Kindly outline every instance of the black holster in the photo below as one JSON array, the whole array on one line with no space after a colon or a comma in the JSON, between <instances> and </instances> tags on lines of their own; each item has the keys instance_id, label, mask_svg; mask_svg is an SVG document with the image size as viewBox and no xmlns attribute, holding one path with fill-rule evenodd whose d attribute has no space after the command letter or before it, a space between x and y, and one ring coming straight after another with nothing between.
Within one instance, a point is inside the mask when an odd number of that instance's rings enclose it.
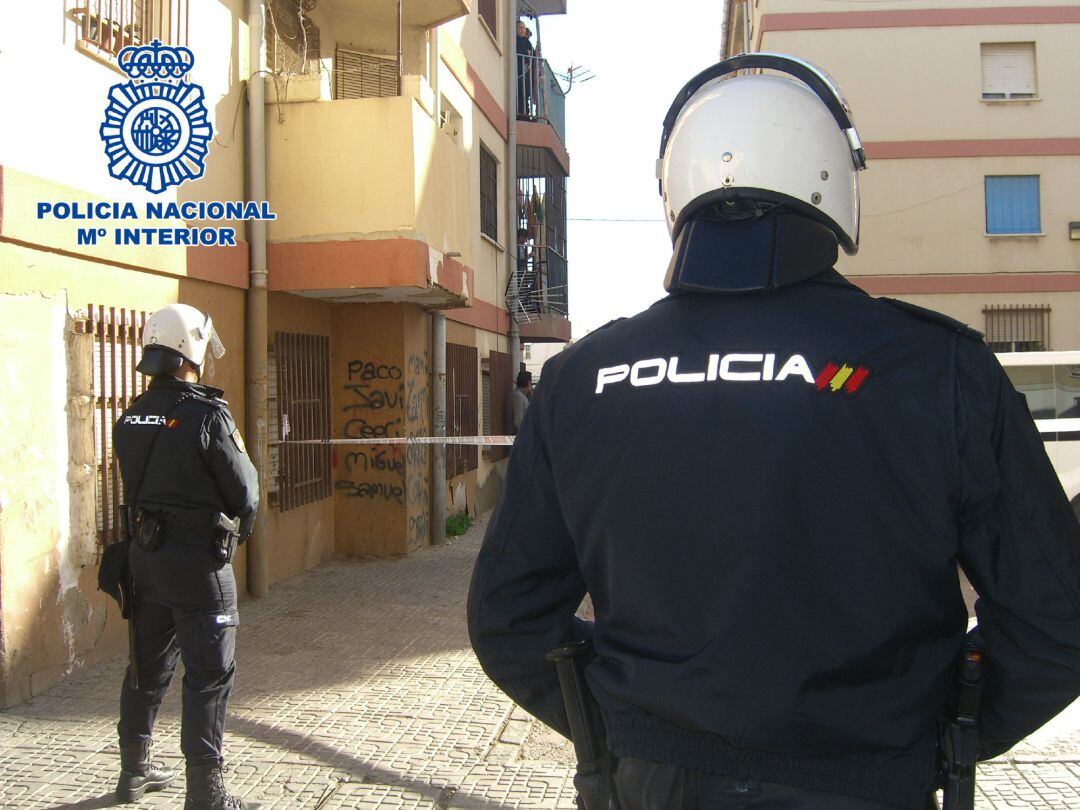
<instances>
[{"instance_id":1,"label":"black holster","mask_svg":"<svg viewBox=\"0 0 1080 810\"><path fill-rule=\"evenodd\" d=\"M613 779L616 761L607 748L604 736L598 732L595 719L597 714L595 701L584 678L585 657L592 647L587 640L551 649L545 657L555 664L577 759L577 769L573 784L578 792L578 805L585 810L618 810L619 805L613 783Z\"/></svg>"},{"instance_id":2,"label":"black holster","mask_svg":"<svg viewBox=\"0 0 1080 810\"><path fill-rule=\"evenodd\" d=\"M975 794L976 766L978 748L977 720L983 681L983 650L970 641L965 645L958 665L953 697L948 715L940 730L940 747L942 760L943 810L975 810Z\"/></svg>"},{"instance_id":3,"label":"black holster","mask_svg":"<svg viewBox=\"0 0 1080 810\"><path fill-rule=\"evenodd\" d=\"M137 508L134 513L133 542L145 552L153 552L160 548L164 542L166 525L162 516L146 510Z\"/></svg>"},{"instance_id":4,"label":"black holster","mask_svg":"<svg viewBox=\"0 0 1080 810\"><path fill-rule=\"evenodd\" d=\"M239 540L240 518L231 518L223 513L218 513L213 524L214 535L213 550L216 557L224 563L230 563L235 553Z\"/></svg>"}]
</instances>

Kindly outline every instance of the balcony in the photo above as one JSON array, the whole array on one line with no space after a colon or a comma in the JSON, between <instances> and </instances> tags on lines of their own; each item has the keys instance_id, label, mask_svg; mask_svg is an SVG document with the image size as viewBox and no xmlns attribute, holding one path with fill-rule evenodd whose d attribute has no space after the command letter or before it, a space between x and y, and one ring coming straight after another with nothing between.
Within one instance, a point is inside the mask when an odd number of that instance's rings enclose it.
<instances>
[{"instance_id":1,"label":"balcony","mask_svg":"<svg viewBox=\"0 0 1080 810\"><path fill-rule=\"evenodd\" d=\"M301 102L267 108L269 199L278 219L268 225L270 288L341 301L406 301L430 307L452 307L467 304L471 287L470 173L461 135L439 129L431 113L430 90L419 76L405 76L403 96ZM444 255L456 252L462 254L459 262Z\"/></svg>"},{"instance_id":2,"label":"balcony","mask_svg":"<svg viewBox=\"0 0 1080 810\"><path fill-rule=\"evenodd\" d=\"M369 17L397 22L400 8L402 24L406 27L428 29L469 14L471 3L467 0L406 0L400 3L396 0L338 0L332 4L335 11L363 15Z\"/></svg>"},{"instance_id":3,"label":"balcony","mask_svg":"<svg viewBox=\"0 0 1080 810\"><path fill-rule=\"evenodd\" d=\"M565 342L569 340L571 331L568 313L567 259L549 247L533 248L519 246L517 271L510 281L507 296L508 308L514 313L522 338L534 342Z\"/></svg>"},{"instance_id":4,"label":"balcony","mask_svg":"<svg viewBox=\"0 0 1080 810\"><path fill-rule=\"evenodd\" d=\"M552 147L547 143L535 141L546 139L545 134L533 128L547 124L558 138L558 148L565 153L565 93L546 59L536 56L518 55L519 72L517 113L519 141L531 145Z\"/></svg>"}]
</instances>

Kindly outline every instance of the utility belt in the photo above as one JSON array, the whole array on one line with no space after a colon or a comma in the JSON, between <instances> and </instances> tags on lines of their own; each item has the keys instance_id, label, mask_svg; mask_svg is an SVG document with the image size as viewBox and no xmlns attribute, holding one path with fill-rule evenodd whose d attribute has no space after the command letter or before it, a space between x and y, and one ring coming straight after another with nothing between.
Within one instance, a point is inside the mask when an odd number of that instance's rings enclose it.
<instances>
[{"instance_id":1,"label":"utility belt","mask_svg":"<svg viewBox=\"0 0 1080 810\"><path fill-rule=\"evenodd\" d=\"M582 641L558 647L549 651L545 657L555 665L577 759L577 772L574 778L578 805L583 810L619 810L617 791L613 783L617 762L608 749L604 736L596 724L597 707L584 677L585 662L592 646L588 642ZM927 796L927 810L974 810L976 767L978 747L977 723L983 683L984 653L978 644L970 642L965 645L957 665L949 709L941 725L939 745L940 760L939 785L943 790L942 802L939 806L935 795ZM694 799L683 801L682 806L692 806ZM680 788L679 793L685 797L685 791ZM677 806L669 802L665 807Z\"/></svg>"},{"instance_id":2,"label":"utility belt","mask_svg":"<svg viewBox=\"0 0 1080 810\"><path fill-rule=\"evenodd\" d=\"M193 521L179 519L166 513L135 506L119 506L121 538L129 541L144 551L151 553L161 548L170 537L187 536L191 533L200 534L200 542L189 542L176 540L179 544L205 548L206 542L201 540L201 534L206 530L206 526L192 526ZM231 562L240 540L240 520L218 512L211 517L209 528L212 533L209 551L224 564Z\"/></svg>"}]
</instances>

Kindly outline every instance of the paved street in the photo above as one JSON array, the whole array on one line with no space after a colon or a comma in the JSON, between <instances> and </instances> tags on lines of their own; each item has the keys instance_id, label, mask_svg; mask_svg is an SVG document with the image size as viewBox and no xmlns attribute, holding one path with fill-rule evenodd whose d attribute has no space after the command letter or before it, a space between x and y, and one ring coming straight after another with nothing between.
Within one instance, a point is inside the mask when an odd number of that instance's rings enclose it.
<instances>
[{"instance_id":1,"label":"paved street","mask_svg":"<svg viewBox=\"0 0 1080 810\"><path fill-rule=\"evenodd\" d=\"M267 600L243 603L239 647L239 676L230 711L226 751L233 767L228 779L236 792L276 808L423 808L427 809L572 808L568 745L518 711L487 682L469 650L463 618L468 578L484 524L481 520L464 538L403 560L335 561L276 586ZM114 723L123 660L118 659L75 676L26 705L0 713L0 806L24 808L97 808L111 806L117 762ZM1080 712L1073 710L1009 757L982 768L980 809L1014 808L1080 808ZM158 721L156 758L178 763L179 688L173 689ZM145 800L143 807L177 807L182 800L181 785Z\"/></svg>"}]
</instances>

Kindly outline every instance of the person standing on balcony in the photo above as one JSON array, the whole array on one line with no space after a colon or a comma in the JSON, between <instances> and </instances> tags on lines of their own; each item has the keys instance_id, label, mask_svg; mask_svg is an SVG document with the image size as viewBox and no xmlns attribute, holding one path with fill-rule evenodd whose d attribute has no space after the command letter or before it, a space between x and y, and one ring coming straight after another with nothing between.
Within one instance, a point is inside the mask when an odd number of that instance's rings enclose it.
<instances>
[{"instance_id":1,"label":"person standing on balcony","mask_svg":"<svg viewBox=\"0 0 1080 810\"><path fill-rule=\"evenodd\" d=\"M259 499L258 477L220 389L198 384L209 351L215 359L225 354L210 317L189 306L174 303L150 315L142 332L143 355L136 369L151 378L148 388L115 423L113 447L120 466L132 538L128 557L135 593L132 621L133 659L123 681L118 728L122 768L116 793L120 803L139 801L147 791L162 790L175 778L172 771L151 765L149 751L155 718L180 658L184 664L180 746L186 761L187 794L184 810L257 810L262 806L229 795L223 783L223 740L226 710L235 675L235 638L238 621L236 583L230 562L238 542L242 543L252 531Z\"/></svg>"},{"instance_id":2,"label":"person standing on balcony","mask_svg":"<svg viewBox=\"0 0 1080 810\"><path fill-rule=\"evenodd\" d=\"M532 119L536 117L536 112L533 106L534 92L534 86L536 82L536 52L530 38L531 34L524 21L519 19L517 25L517 42L516 46L518 75L518 86L517 113L518 117Z\"/></svg>"},{"instance_id":3,"label":"person standing on balcony","mask_svg":"<svg viewBox=\"0 0 1080 810\"><path fill-rule=\"evenodd\" d=\"M471 643L488 677L529 712L568 737L571 728L548 650L577 641L592 642L583 672L615 767L612 782L622 810L725 808L808 810L923 810L939 782L939 733L961 651L972 641L983 649L982 708L974 712L980 760L1000 755L1080 695L1080 530L1029 411L980 334L943 315L898 301L872 298L833 270L840 246L853 255L859 244L858 174L866 160L847 105L830 78L803 60L772 54L744 54L707 68L680 91L665 118L658 166L664 213L674 245L664 284L670 295L632 318L613 321L549 360L514 444L502 497L477 558L467 607ZM970 634L958 565L978 590L977 626ZM595 624L575 617L586 592L593 598Z\"/></svg>"}]
</instances>

